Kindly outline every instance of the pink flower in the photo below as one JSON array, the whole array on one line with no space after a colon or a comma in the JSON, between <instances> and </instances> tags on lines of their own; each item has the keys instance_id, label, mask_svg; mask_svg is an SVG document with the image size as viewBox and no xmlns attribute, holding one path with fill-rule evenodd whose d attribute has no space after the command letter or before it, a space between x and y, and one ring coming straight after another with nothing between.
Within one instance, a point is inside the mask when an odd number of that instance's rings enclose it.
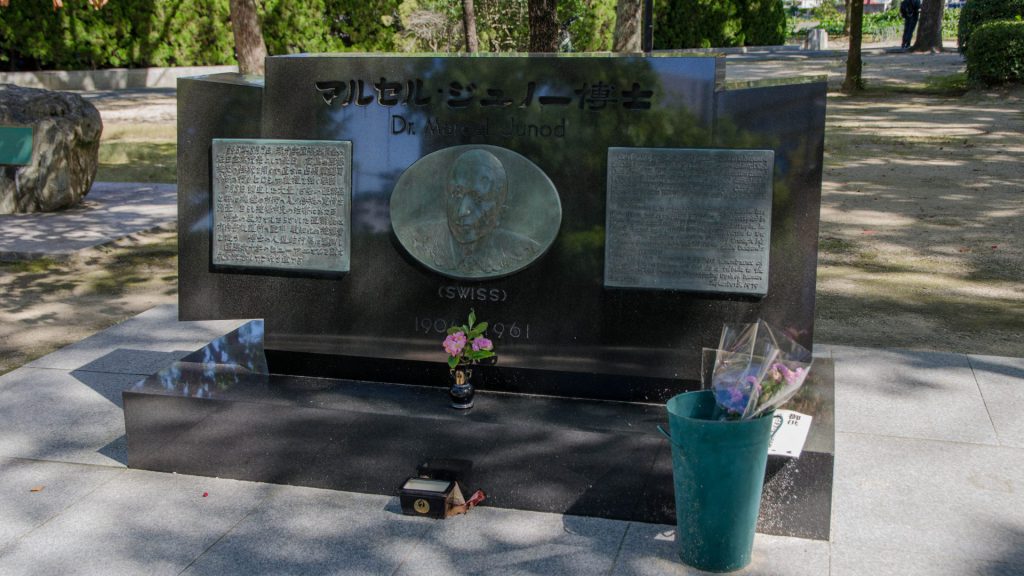
<instances>
[{"instance_id":1,"label":"pink flower","mask_svg":"<svg viewBox=\"0 0 1024 576\"><path fill-rule=\"evenodd\" d=\"M460 331L449 335L447 337L444 341L443 346L446 352L451 356L455 357L461 354L466 344L466 337L464 333Z\"/></svg>"},{"instance_id":2,"label":"pink flower","mask_svg":"<svg viewBox=\"0 0 1024 576\"><path fill-rule=\"evenodd\" d=\"M472 350L476 351L485 350L490 350L494 347L492 341L487 338L483 337L478 337L472 341Z\"/></svg>"},{"instance_id":3,"label":"pink flower","mask_svg":"<svg viewBox=\"0 0 1024 576\"><path fill-rule=\"evenodd\" d=\"M804 369L803 367L797 367L795 370L791 370L784 365L780 365L780 370L788 385L794 385L802 380Z\"/></svg>"}]
</instances>

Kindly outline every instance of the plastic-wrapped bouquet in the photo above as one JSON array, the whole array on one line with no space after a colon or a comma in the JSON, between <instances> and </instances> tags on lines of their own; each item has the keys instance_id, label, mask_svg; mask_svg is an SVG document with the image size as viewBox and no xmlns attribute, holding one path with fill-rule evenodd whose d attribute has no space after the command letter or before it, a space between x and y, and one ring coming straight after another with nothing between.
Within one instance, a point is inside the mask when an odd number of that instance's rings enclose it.
<instances>
[{"instance_id":1,"label":"plastic-wrapped bouquet","mask_svg":"<svg viewBox=\"0 0 1024 576\"><path fill-rule=\"evenodd\" d=\"M783 334L776 332L763 321L752 324L726 324L723 328L711 376L711 385L717 404L722 411L724 419L750 419L776 408L793 397L802 385L811 367L812 355L808 350Z\"/></svg>"}]
</instances>

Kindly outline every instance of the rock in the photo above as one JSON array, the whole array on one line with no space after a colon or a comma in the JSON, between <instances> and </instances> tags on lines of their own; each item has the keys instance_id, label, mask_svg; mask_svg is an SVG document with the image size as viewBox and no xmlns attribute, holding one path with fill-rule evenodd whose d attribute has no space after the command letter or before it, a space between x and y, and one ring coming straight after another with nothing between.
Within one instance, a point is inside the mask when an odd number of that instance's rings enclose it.
<instances>
[{"instance_id":1,"label":"rock","mask_svg":"<svg viewBox=\"0 0 1024 576\"><path fill-rule=\"evenodd\" d=\"M60 210L75 205L88 193L96 174L102 124L99 112L92 104L75 94L19 87L14 85L0 85L0 126L31 126L33 130L33 150L30 164L23 166L0 165L0 214L5 214Z\"/></svg>"}]
</instances>

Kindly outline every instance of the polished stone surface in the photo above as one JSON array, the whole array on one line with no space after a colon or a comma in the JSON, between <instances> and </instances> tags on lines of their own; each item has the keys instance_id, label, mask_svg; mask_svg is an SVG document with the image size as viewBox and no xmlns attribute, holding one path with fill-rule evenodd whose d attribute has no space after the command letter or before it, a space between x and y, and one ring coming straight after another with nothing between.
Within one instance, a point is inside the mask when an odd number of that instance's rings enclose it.
<instances>
[{"instance_id":1,"label":"polished stone surface","mask_svg":"<svg viewBox=\"0 0 1024 576\"><path fill-rule=\"evenodd\" d=\"M448 326L472 308L488 323L501 361L493 375L494 389L601 398L657 401L697 383L701 348L716 343L722 323L764 319L810 348L812 341L817 229L825 100L823 83L715 92L718 62L713 58L517 57L459 58L307 55L269 58L265 89L223 77L183 81L179 97L179 160L181 265L180 298L182 319L265 317L268 349L305 355L297 361L316 365L331 355L339 358L334 376L409 383L404 376L445 360L440 345ZM608 147L698 147L771 149L775 157L769 279L765 298L733 294L693 295L670 291L607 289L603 286ZM217 273L209 267L209 141L220 136L353 141L352 273L337 279ZM412 258L392 229L391 198L399 179L421 158L454 146L497 146L523 156L549 177L561 200L562 224L550 249L516 274L473 282L447 278Z\"/></svg>"},{"instance_id":2,"label":"polished stone surface","mask_svg":"<svg viewBox=\"0 0 1024 576\"><path fill-rule=\"evenodd\" d=\"M662 405L484 392L477 393L475 408L466 412L449 409L446 388L276 374L263 360L263 322L254 320L123 392L129 466L133 468L391 495L428 458L461 458L473 461L473 489L484 488L490 506L662 523L675 522L670 451L655 428L667 419ZM767 472L760 525L762 532L819 539L828 539L832 480L833 366L829 359L819 359L792 407L816 416L807 446L800 459L771 459Z\"/></svg>"}]
</instances>

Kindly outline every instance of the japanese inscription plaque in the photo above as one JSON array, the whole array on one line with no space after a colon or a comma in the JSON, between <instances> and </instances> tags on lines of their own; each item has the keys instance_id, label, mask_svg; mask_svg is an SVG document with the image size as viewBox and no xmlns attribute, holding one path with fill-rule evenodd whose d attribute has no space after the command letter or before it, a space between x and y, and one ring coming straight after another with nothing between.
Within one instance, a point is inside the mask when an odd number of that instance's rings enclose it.
<instances>
[{"instance_id":1,"label":"japanese inscription plaque","mask_svg":"<svg viewBox=\"0 0 1024 576\"><path fill-rule=\"evenodd\" d=\"M214 139L212 143L213 155L213 191L212 262L215 267L254 269L279 269L317 273L347 273L350 264L351 142L325 141L234 139Z\"/></svg>"}]
</instances>

